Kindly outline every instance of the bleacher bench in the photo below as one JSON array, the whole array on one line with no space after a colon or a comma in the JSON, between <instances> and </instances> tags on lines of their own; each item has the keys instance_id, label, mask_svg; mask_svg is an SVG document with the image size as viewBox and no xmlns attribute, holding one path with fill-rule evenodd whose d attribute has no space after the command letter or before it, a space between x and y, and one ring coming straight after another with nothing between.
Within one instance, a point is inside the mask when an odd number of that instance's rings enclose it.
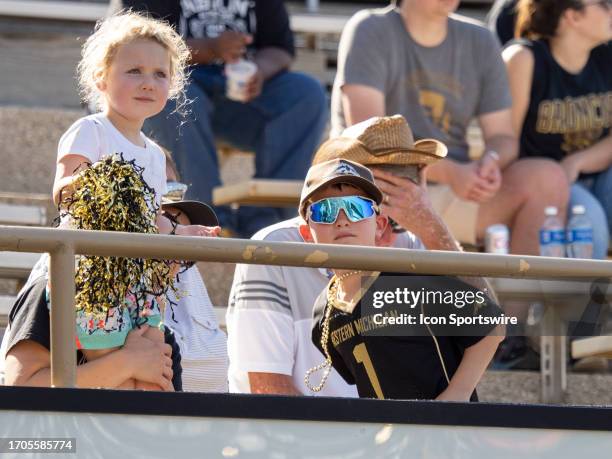
<instances>
[{"instance_id":1,"label":"bleacher bench","mask_svg":"<svg viewBox=\"0 0 612 459\"><path fill-rule=\"evenodd\" d=\"M597 337L592 337L574 340L571 345L571 353L573 358L577 359L589 357L602 357L612 359L612 336L595 336Z\"/></svg>"},{"instance_id":2,"label":"bleacher bench","mask_svg":"<svg viewBox=\"0 0 612 459\"><path fill-rule=\"evenodd\" d=\"M237 206L241 205L258 206L283 207L297 207L298 205L303 181L297 180L249 179L251 180L240 182L235 184L217 187L213 191L213 204L218 206L221 205L228 205Z\"/></svg>"},{"instance_id":3,"label":"bleacher bench","mask_svg":"<svg viewBox=\"0 0 612 459\"><path fill-rule=\"evenodd\" d=\"M46 208L41 206L21 205L1 203L0 206L0 224L5 225L15 225L38 226L46 225L47 219Z\"/></svg>"},{"instance_id":4,"label":"bleacher bench","mask_svg":"<svg viewBox=\"0 0 612 459\"><path fill-rule=\"evenodd\" d=\"M46 225L47 221L47 214L46 207L42 206L28 205L21 205L0 203L0 224L7 225L42 226ZM21 280L26 278L37 260L40 256L40 254L4 251L0 253L0 277L5 278L19 279Z\"/></svg>"}]
</instances>

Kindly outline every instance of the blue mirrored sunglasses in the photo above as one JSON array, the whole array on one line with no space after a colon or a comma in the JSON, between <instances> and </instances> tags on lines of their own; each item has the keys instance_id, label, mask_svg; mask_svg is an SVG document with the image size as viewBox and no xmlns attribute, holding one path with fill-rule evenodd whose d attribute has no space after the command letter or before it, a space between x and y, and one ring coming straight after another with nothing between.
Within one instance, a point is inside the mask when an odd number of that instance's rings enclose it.
<instances>
[{"instance_id":1,"label":"blue mirrored sunglasses","mask_svg":"<svg viewBox=\"0 0 612 459\"><path fill-rule=\"evenodd\" d=\"M310 221L322 224L332 224L336 222L340 210L343 209L347 217L351 222L357 222L374 216L379 208L373 200L359 196L344 196L342 197L335 197L323 199L310 205L307 216Z\"/></svg>"}]
</instances>

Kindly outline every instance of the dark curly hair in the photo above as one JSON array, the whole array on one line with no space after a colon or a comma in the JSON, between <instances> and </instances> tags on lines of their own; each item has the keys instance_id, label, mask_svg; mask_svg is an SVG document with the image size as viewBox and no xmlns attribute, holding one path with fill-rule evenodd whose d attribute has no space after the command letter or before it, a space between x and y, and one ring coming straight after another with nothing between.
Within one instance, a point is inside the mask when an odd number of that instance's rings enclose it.
<instances>
[{"instance_id":1,"label":"dark curly hair","mask_svg":"<svg viewBox=\"0 0 612 459\"><path fill-rule=\"evenodd\" d=\"M519 0L516 8L518 13L515 31L516 38L526 38L530 39L551 38L555 35L562 15L568 9L581 10L585 7L581 0Z\"/></svg>"}]
</instances>

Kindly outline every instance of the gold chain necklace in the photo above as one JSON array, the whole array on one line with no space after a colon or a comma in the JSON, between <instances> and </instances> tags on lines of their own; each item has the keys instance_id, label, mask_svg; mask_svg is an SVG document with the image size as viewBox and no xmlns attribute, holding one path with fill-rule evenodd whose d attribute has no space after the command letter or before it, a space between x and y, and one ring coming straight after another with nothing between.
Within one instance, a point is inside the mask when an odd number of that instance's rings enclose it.
<instances>
[{"instance_id":1,"label":"gold chain necklace","mask_svg":"<svg viewBox=\"0 0 612 459\"><path fill-rule=\"evenodd\" d=\"M337 295L339 285L342 280L362 272L362 270L355 270L338 276L334 275L330 283L327 294L327 300L324 313L324 317L322 329L321 346L325 355L325 361L318 365L307 370L305 377L305 384L312 392L320 392L324 386L330 374L332 366L331 357L328 348L330 320L332 310L338 300ZM314 373L324 368L324 372L320 382L317 386L310 385L310 376Z\"/></svg>"}]
</instances>

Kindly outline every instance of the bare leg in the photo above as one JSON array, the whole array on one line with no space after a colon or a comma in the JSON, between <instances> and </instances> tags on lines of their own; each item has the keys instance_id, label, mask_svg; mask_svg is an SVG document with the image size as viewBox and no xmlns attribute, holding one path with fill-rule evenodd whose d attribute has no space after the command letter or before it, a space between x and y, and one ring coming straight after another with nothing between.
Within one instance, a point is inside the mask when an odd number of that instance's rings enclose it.
<instances>
[{"instance_id":1,"label":"bare leg","mask_svg":"<svg viewBox=\"0 0 612 459\"><path fill-rule=\"evenodd\" d=\"M559 164L553 161L545 159L534 158L520 160L510 165L503 171L502 184L500 190L495 197L481 206L479 210L477 228L477 235L479 239L483 238L487 227L493 224L500 223L508 225L511 231L511 253L518 254L539 255L539 230L544 218L544 207L549 206L556 206L559 211L559 217L564 223L569 195L569 187L566 176Z\"/></svg>"}]
</instances>

